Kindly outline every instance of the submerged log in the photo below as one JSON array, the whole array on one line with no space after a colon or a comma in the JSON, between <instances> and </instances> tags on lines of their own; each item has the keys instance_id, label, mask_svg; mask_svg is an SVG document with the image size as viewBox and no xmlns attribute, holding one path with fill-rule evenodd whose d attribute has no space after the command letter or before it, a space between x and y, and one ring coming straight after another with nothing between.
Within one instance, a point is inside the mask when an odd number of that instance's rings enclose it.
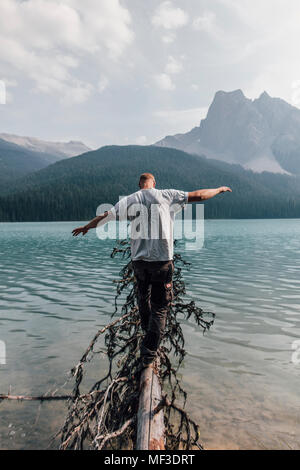
<instances>
[{"instance_id":1,"label":"submerged log","mask_svg":"<svg viewBox=\"0 0 300 470\"><path fill-rule=\"evenodd\" d=\"M8 394L0 394L0 401L3 400L7 400L28 401L35 401L33 400L40 401L51 401L68 400L73 397L70 395L63 395L59 396L53 395L30 396L20 395L16 395L16 396Z\"/></svg>"},{"instance_id":2,"label":"submerged log","mask_svg":"<svg viewBox=\"0 0 300 470\"><path fill-rule=\"evenodd\" d=\"M139 406L137 420L137 437L136 450L161 450L165 449L164 422L164 413L163 409L155 413L154 411L162 400L161 387L158 376L158 364L150 365L142 371L140 381L140 389Z\"/></svg>"}]
</instances>

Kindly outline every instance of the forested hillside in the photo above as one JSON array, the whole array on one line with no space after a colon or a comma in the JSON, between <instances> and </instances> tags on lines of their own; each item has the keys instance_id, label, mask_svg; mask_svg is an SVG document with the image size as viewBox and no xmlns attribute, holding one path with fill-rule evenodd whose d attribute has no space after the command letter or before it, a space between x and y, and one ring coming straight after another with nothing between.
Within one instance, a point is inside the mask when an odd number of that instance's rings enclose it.
<instances>
[{"instance_id":1,"label":"forested hillside","mask_svg":"<svg viewBox=\"0 0 300 470\"><path fill-rule=\"evenodd\" d=\"M125 195L138 190L138 178L141 173L146 171L154 173L157 181L157 188L173 188L191 191L195 189L225 185L231 186L233 193L220 195L205 203L205 218L253 218L300 217L300 181L299 177L264 172L259 175L238 165L233 165L199 156L193 155L174 149L151 146L108 146L70 159L62 160L18 181L10 190L8 194L0 193L0 221L43 221L66 220L85 220L93 217L98 205L102 203L116 203L120 195Z\"/></svg>"},{"instance_id":2,"label":"forested hillside","mask_svg":"<svg viewBox=\"0 0 300 470\"><path fill-rule=\"evenodd\" d=\"M12 143L6 141L0 138L0 191L3 191L8 188L13 181L25 175L38 170L44 168L58 160L58 157L49 153L33 151Z\"/></svg>"}]
</instances>

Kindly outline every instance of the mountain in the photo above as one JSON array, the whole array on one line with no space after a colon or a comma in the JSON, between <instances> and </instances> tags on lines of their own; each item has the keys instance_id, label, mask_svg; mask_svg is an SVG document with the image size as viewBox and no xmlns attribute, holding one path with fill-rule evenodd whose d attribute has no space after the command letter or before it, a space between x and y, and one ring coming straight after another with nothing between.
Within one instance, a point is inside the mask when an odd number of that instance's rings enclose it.
<instances>
[{"instance_id":1,"label":"mountain","mask_svg":"<svg viewBox=\"0 0 300 470\"><path fill-rule=\"evenodd\" d=\"M174 148L220 160L230 163L237 163L256 172L268 171L278 173L300 174L300 110L281 99L270 97L265 91L258 99L252 100L246 98L241 90L229 92L220 91L216 93L213 101L209 108L206 118L201 121L199 127L193 128L190 132L166 137L155 144L157 146Z\"/></svg>"},{"instance_id":2,"label":"mountain","mask_svg":"<svg viewBox=\"0 0 300 470\"><path fill-rule=\"evenodd\" d=\"M256 173L241 166L190 154L174 149L151 146L106 146L79 156L57 162L35 173L22 178L17 186L10 188L10 193L0 195L0 221L44 221L67 220L87 220L95 216L95 211L99 204L108 203L115 204L121 195L126 195L138 190L138 179L140 174L147 171L155 174L158 188L174 188L190 191L201 188L227 185L232 187L233 193L222 194L205 203L205 218L235 218L300 217L300 177L270 173Z\"/></svg>"},{"instance_id":3,"label":"mountain","mask_svg":"<svg viewBox=\"0 0 300 470\"><path fill-rule=\"evenodd\" d=\"M36 138L32 137L27 137L4 133L0 133L0 139L10 142L25 148L25 149L42 153L50 154L57 157L56 160L74 156L92 150L80 141L58 142L52 142L40 140Z\"/></svg>"},{"instance_id":4,"label":"mountain","mask_svg":"<svg viewBox=\"0 0 300 470\"><path fill-rule=\"evenodd\" d=\"M2 192L5 188L9 188L13 181L27 174L41 169L58 160L58 157L51 154L33 151L6 141L7 140L0 139L0 189Z\"/></svg>"},{"instance_id":5,"label":"mountain","mask_svg":"<svg viewBox=\"0 0 300 470\"><path fill-rule=\"evenodd\" d=\"M90 150L90 149L80 142L71 141L67 143L62 143L48 142L29 137L24 137L2 133L0 136L0 192L10 190L11 185L16 186L20 184L18 179L30 173L40 170L57 161L77 155Z\"/></svg>"}]
</instances>

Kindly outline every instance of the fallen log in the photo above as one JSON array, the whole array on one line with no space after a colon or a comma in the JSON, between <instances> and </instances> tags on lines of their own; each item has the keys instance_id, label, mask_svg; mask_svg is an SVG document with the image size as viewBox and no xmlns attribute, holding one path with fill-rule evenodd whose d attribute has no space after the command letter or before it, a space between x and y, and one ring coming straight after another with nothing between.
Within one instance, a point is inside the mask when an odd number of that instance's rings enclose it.
<instances>
[{"instance_id":1,"label":"fallen log","mask_svg":"<svg viewBox=\"0 0 300 470\"><path fill-rule=\"evenodd\" d=\"M164 413L163 408L157 412L157 407L162 401L161 387L158 375L158 363L154 365L150 365L142 371L140 381L140 388L139 405L137 417L137 435L136 450L165 450L165 444Z\"/></svg>"},{"instance_id":2,"label":"fallen log","mask_svg":"<svg viewBox=\"0 0 300 470\"><path fill-rule=\"evenodd\" d=\"M71 398L71 395L64 395L58 396L52 395L30 396L20 395L0 394L0 401L3 400L7 400L28 401L36 401L34 400L41 401L51 401L67 400Z\"/></svg>"}]
</instances>

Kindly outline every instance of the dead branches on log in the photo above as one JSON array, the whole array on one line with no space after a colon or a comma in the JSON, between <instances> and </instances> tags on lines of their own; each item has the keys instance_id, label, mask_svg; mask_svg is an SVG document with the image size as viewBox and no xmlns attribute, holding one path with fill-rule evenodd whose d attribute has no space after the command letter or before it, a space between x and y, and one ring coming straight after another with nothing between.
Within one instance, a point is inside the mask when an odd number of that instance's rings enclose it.
<instances>
[{"instance_id":1,"label":"dead branches on log","mask_svg":"<svg viewBox=\"0 0 300 470\"><path fill-rule=\"evenodd\" d=\"M75 386L64 426L61 430L61 449L129 449L143 446L140 441L141 433L140 429L139 402L143 401L140 392L140 384L144 379L140 361L140 347L143 336L140 327L140 321L137 305L137 294L132 265L130 260L119 273L121 278L117 283L117 294L115 300L115 314L119 311L118 301L122 293L127 291L126 299L121 308L120 318L98 332L95 336L79 362L72 370L75 381ZM150 428L153 422L159 422L159 428L163 430L165 424L165 435L161 432L157 443L150 443L151 432L148 437L148 444L158 446L154 448L185 449L200 448L198 425L187 414L184 409L187 396L177 375L178 370L185 356L184 340L179 317L189 319L193 317L196 324L204 330L209 329L213 322L214 315L204 311L193 302L184 302L185 288L181 273L183 267L189 266L177 253L174 258L175 268L173 283L174 296L170 315L168 315L164 338L158 353L160 364L160 382L162 386L167 385L170 398L159 393L151 405ZM83 400L80 399L80 389L83 379L83 369L86 363L92 361L94 354L94 347L102 333L106 333L104 337L108 367L106 375L94 384L90 390L90 395ZM125 258L130 256L130 248L127 241L122 241L113 251L112 256L121 253ZM170 361L170 353L177 359L176 368Z\"/></svg>"}]
</instances>

